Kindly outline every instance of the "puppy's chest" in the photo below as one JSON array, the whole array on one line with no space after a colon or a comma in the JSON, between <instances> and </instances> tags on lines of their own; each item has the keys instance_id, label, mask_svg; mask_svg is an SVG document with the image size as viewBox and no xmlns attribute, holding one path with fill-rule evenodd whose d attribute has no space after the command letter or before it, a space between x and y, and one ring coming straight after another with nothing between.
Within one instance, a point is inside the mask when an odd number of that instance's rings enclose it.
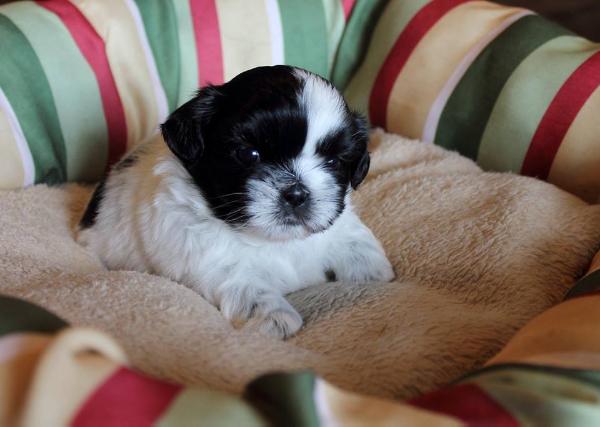
<instances>
[{"instance_id":1,"label":"puppy's chest","mask_svg":"<svg viewBox=\"0 0 600 427\"><path fill-rule=\"evenodd\" d=\"M272 264L284 264L301 265L306 262L310 263L321 256L323 250L326 245L323 239L307 239L284 242L274 242L264 241L256 242L248 241L235 235L237 233L203 233L193 232L186 240L195 240L196 244L190 246L190 249L194 247L202 249L197 254L209 262L215 262L217 257L224 261L234 261L241 264L246 263L256 265L268 266Z\"/></svg>"},{"instance_id":2,"label":"puppy's chest","mask_svg":"<svg viewBox=\"0 0 600 427\"><path fill-rule=\"evenodd\" d=\"M235 233L208 233L195 230L186 238L187 241L194 240L196 244L188 244L181 255L180 260L188 263L188 267L203 276L220 276L212 278L218 282L232 278L252 278L256 280L279 282L293 287L323 281L326 244L323 238L310 238L288 242L248 242L235 236Z\"/></svg>"}]
</instances>

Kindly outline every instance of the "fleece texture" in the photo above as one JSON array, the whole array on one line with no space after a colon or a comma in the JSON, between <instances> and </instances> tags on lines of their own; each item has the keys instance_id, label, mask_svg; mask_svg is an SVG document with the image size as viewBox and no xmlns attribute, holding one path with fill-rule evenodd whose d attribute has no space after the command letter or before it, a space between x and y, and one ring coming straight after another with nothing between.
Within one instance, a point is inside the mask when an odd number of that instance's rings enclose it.
<instances>
[{"instance_id":1,"label":"fleece texture","mask_svg":"<svg viewBox=\"0 0 600 427\"><path fill-rule=\"evenodd\" d=\"M577 277L585 271L600 242L600 206L591 206L572 195L539 180L508 174L483 173L472 161L435 146L376 132L372 139L372 167L369 178L354 195L356 209L383 244L398 276L393 283L349 285L334 282L300 291L288 297L307 322L298 335L284 342L230 326L205 299L182 285L154 275L104 269L97 258L74 242L74 228L90 194L90 188L74 185L50 188L42 185L23 190L0 192L0 293L22 297L46 307L77 326L92 326L108 332L122 345L134 367L162 378L236 392L260 373L310 368L335 384L351 390L384 397L407 398L453 380L481 364L499 350L523 323L562 299Z\"/></svg>"}]
</instances>

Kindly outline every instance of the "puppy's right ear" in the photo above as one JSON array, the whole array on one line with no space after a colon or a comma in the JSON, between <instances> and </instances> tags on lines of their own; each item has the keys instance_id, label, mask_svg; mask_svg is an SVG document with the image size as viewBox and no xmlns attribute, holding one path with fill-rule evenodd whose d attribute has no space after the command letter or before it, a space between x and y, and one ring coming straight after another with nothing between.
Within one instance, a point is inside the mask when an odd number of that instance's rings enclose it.
<instances>
[{"instance_id":1,"label":"puppy's right ear","mask_svg":"<svg viewBox=\"0 0 600 427\"><path fill-rule=\"evenodd\" d=\"M192 164L198 160L202 155L204 150L205 140L204 136L207 126L215 112L217 100L220 95L218 88L214 86L207 86L197 92L195 97L175 110L161 126L161 132L164 139L170 150L185 164Z\"/></svg>"}]
</instances>

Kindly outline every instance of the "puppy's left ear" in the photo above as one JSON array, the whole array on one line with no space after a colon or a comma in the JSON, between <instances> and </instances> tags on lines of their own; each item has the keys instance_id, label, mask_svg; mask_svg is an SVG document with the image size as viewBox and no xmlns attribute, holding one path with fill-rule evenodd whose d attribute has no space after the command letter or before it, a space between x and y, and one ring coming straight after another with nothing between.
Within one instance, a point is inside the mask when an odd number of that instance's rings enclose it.
<instances>
[{"instance_id":1,"label":"puppy's left ear","mask_svg":"<svg viewBox=\"0 0 600 427\"><path fill-rule=\"evenodd\" d=\"M219 94L218 88L214 86L208 86L198 91L196 96L186 103L181 106L170 115L165 123L161 125L161 132L165 141L169 148L186 166L195 163L202 156L205 146L205 137L206 129L211 117L215 112L217 101Z\"/></svg>"},{"instance_id":2,"label":"puppy's left ear","mask_svg":"<svg viewBox=\"0 0 600 427\"><path fill-rule=\"evenodd\" d=\"M351 185L353 189L356 189L365 178L368 172L370 164L370 158L368 150L368 129L366 119L362 116L356 113L352 113L352 137L354 146L359 154L356 160L352 165Z\"/></svg>"}]
</instances>

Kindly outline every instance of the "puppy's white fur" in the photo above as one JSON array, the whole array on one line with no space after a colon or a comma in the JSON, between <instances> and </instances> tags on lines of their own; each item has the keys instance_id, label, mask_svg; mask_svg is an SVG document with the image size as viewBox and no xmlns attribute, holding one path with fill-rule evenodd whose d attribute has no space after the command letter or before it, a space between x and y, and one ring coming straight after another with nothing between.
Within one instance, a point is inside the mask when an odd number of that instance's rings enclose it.
<instances>
[{"instance_id":1,"label":"puppy's white fur","mask_svg":"<svg viewBox=\"0 0 600 427\"><path fill-rule=\"evenodd\" d=\"M393 277L393 271L379 242L354 213L347 195L345 210L328 230L300 239L273 241L235 230L214 216L197 188L193 185L187 172L170 152L160 136L138 148L138 161L131 166L111 174L107 180L102 206L94 226L81 232L78 237L79 242L99 255L107 267L156 273L185 284L200 293L230 320L244 320L254 315L260 329L267 334L284 337L294 334L302 326L302 319L282 295L325 282L325 271L333 270L340 281L390 281Z\"/></svg>"},{"instance_id":2,"label":"puppy's white fur","mask_svg":"<svg viewBox=\"0 0 600 427\"><path fill-rule=\"evenodd\" d=\"M326 272L332 270L340 281L390 281L394 274L379 242L351 209L350 188L345 195L345 209L328 229L335 214L335 181L323 167L323 160L315 153L318 139L342 124L343 100L333 88L307 74L299 72L306 82L301 98L308 115L308 133L303 151L287 170L274 169L268 178L247 181L250 219L242 228L232 226L215 217L210 207L179 160L170 152L162 137L158 136L140 146L135 153L136 161L126 167L114 169L107 179L99 211L94 226L79 232L79 242L97 253L108 268L152 272L185 284L200 293L231 321L252 319L262 332L278 337L287 337L302 327L302 318L284 298L285 294L326 281ZM282 174L289 173L302 180L315 197L313 220L305 225L321 232L307 234L306 227L297 225L283 226L275 221Z\"/></svg>"}]
</instances>

